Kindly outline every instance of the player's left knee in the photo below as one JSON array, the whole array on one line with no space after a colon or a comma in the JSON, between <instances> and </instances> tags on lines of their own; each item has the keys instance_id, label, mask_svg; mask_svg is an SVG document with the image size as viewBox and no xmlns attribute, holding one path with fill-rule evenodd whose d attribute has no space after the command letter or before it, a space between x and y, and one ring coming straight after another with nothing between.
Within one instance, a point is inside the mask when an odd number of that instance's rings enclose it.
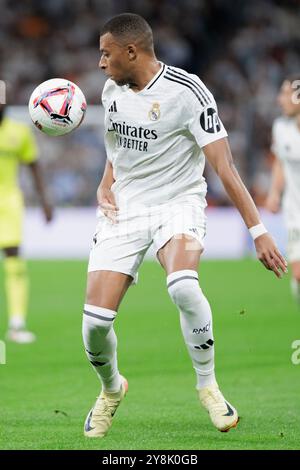
<instances>
[{"instance_id":1,"label":"player's left knee","mask_svg":"<svg viewBox=\"0 0 300 470\"><path fill-rule=\"evenodd\" d=\"M198 272L191 270L181 270L171 273L167 278L167 286L170 297L180 310L193 313L195 307L195 303L201 301L204 296L198 282Z\"/></svg>"},{"instance_id":2,"label":"player's left knee","mask_svg":"<svg viewBox=\"0 0 300 470\"><path fill-rule=\"evenodd\" d=\"M91 337L99 335L106 336L113 325L116 314L116 312L108 309L95 306L89 304L85 304L84 306L82 328L84 338L85 337Z\"/></svg>"}]
</instances>

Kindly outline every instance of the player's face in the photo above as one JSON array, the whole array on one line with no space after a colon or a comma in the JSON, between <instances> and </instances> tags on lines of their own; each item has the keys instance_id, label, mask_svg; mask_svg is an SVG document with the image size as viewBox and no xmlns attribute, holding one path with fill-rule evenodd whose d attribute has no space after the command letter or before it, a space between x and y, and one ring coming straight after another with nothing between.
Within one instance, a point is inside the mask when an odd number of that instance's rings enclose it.
<instances>
[{"instance_id":1,"label":"player's face","mask_svg":"<svg viewBox=\"0 0 300 470\"><path fill-rule=\"evenodd\" d=\"M281 108L283 113L287 116L292 117L300 113L300 101L299 92L297 88L293 88L291 83L285 80L282 85L280 91L278 95L278 102Z\"/></svg>"},{"instance_id":2,"label":"player's face","mask_svg":"<svg viewBox=\"0 0 300 470\"><path fill-rule=\"evenodd\" d=\"M128 53L127 46L118 43L111 33L107 33L100 37L100 53L101 55L99 63L99 67L104 71L107 76L113 80L120 86L130 83L131 79L132 64Z\"/></svg>"}]
</instances>

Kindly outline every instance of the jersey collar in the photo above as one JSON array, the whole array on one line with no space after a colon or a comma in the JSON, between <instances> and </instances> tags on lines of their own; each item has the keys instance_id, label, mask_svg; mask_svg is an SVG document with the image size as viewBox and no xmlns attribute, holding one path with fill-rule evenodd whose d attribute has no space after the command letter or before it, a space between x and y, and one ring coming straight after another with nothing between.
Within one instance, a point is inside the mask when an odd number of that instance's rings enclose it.
<instances>
[{"instance_id":1,"label":"jersey collar","mask_svg":"<svg viewBox=\"0 0 300 470\"><path fill-rule=\"evenodd\" d=\"M156 82L161 78L164 73L166 68L165 64L160 61L161 66L157 73L156 73L152 79L148 84L143 90L147 90L151 89Z\"/></svg>"},{"instance_id":2,"label":"jersey collar","mask_svg":"<svg viewBox=\"0 0 300 470\"><path fill-rule=\"evenodd\" d=\"M163 62L159 61L159 62L161 66L157 73L156 73L148 84L141 90L137 92L135 92L128 87L129 90L136 95L138 95L146 92L154 86L156 85L159 80L164 74L166 70L167 67L166 66Z\"/></svg>"}]
</instances>

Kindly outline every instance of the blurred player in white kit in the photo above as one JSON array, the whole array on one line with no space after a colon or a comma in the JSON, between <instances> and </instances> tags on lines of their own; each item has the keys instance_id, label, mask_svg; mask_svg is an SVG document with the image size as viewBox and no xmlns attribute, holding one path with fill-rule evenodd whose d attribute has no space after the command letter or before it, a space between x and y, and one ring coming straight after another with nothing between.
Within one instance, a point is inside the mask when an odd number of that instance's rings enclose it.
<instances>
[{"instance_id":1,"label":"blurred player in white kit","mask_svg":"<svg viewBox=\"0 0 300 470\"><path fill-rule=\"evenodd\" d=\"M275 213L279 211L281 207L281 199L284 218L288 231L287 257L291 267L291 283L292 293L300 307L300 95L299 91L300 85L300 75L288 78L283 82L278 95L278 102L281 108L283 115L277 118L273 123L272 136L272 152L275 156L272 171L272 181L269 193L266 202L266 208Z\"/></svg>"}]
</instances>

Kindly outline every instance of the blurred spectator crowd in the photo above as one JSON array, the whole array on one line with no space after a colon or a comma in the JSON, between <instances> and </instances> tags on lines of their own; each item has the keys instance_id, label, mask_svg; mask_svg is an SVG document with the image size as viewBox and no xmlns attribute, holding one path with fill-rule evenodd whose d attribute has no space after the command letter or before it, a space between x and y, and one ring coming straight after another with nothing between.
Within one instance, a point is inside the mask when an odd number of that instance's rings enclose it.
<instances>
[{"instance_id":1,"label":"blurred spectator crowd","mask_svg":"<svg viewBox=\"0 0 300 470\"><path fill-rule=\"evenodd\" d=\"M113 15L123 12L141 13L149 22L153 29L157 56L165 63L184 68L189 71L198 74L215 95L221 117L227 129L236 165L258 204L262 203L269 186L271 156L269 151L272 121L280 113L275 99L282 80L288 75L300 72L300 2L295 0L63 0L1 0L0 31L0 78L8 84L9 105L26 105L32 90L41 82L52 77L65 77L75 82L82 88L89 104L99 104L105 77L98 68L99 56L98 43L100 27ZM83 126L68 137L54 139L39 135L40 150L54 202L63 205L86 205L95 204L95 192L105 164L105 155L100 126L95 118L95 126ZM208 200L211 205L228 204L228 200L218 179L208 166L206 171L209 187ZM32 197L29 186L24 182L30 203Z\"/></svg>"}]
</instances>

